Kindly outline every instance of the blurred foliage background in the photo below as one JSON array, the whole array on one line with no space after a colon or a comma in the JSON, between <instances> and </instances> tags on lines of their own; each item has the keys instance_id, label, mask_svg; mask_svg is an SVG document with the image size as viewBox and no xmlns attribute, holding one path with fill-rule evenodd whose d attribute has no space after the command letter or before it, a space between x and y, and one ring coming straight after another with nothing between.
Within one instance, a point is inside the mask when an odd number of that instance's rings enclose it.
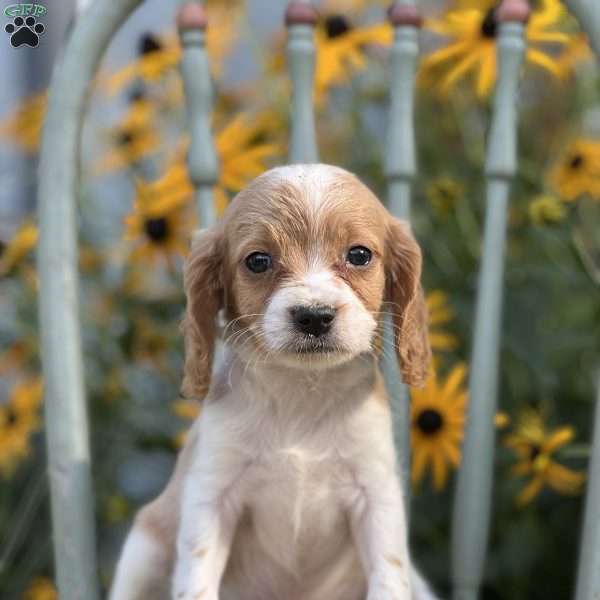
<instances>
[{"instance_id":1,"label":"blurred foliage background","mask_svg":"<svg viewBox=\"0 0 600 600\"><path fill-rule=\"evenodd\" d=\"M600 351L600 81L588 42L559 0L536 0L527 30L528 48L520 98L519 165L510 206L504 312L492 538L483 598L544 599L569 597L573 588L593 410L593 377ZM95 82L84 140L79 212L82 330L92 438L101 581L107 587L123 540L136 509L160 492L191 421L202 407L179 396L183 344L178 327L183 308L181 268L195 220L191 186L185 170L186 134L176 32L168 28L141 35L136 59L118 69L102 68ZM415 559L442 594L449 592L449 519L467 402L466 383L485 201L484 156L496 67L497 19L493 0L428 2L417 83L416 124L420 173L414 186L413 225L425 253L425 278L436 364L426 389L413 391L412 539ZM37 238L35 214L27 215L0 244L0 594L2 598L55 599L42 415L43 394L36 313L37 278L34 255ZM353 170L385 200L385 181L382 171L387 105L387 52L393 36L382 3L359 0L325 0L318 9L315 103L322 160ZM285 161L290 87L285 68L284 30L259 39L248 26L242 2L209 2L208 48L216 89L213 123L222 174L214 191L219 212L254 175ZM36 162L47 94L43 89L0 117L0 142ZM249 40L258 66L256 80L232 85L221 74L241 38ZM123 185L117 195L110 183L116 179Z\"/></svg>"}]
</instances>

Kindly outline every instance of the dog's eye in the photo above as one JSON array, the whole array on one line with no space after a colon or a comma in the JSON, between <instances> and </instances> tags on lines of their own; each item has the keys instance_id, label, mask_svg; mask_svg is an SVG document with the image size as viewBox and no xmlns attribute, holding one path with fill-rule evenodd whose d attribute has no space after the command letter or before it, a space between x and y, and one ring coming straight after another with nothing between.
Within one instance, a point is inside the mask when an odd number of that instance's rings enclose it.
<instances>
[{"instance_id":1,"label":"dog's eye","mask_svg":"<svg viewBox=\"0 0 600 600\"><path fill-rule=\"evenodd\" d=\"M272 257L268 254L260 252L254 252L249 255L245 260L245 264L249 270L255 273L262 273L266 271L272 267Z\"/></svg>"},{"instance_id":2,"label":"dog's eye","mask_svg":"<svg viewBox=\"0 0 600 600\"><path fill-rule=\"evenodd\" d=\"M367 248L363 246L356 246L349 249L347 254L346 261L355 266L364 266L368 264L371 260L372 256L372 252Z\"/></svg>"}]
</instances>

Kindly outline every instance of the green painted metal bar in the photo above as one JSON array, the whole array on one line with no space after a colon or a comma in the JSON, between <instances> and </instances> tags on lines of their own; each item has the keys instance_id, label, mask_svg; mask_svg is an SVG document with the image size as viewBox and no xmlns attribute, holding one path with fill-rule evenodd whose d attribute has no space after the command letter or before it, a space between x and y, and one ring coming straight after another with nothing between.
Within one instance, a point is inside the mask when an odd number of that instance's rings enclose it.
<instances>
[{"instance_id":1,"label":"green painted metal bar","mask_svg":"<svg viewBox=\"0 0 600 600\"><path fill-rule=\"evenodd\" d=\"M141 0L97 0L85 10L75 24L64 54L54 70L50 88L48 109L43 135L40 161L38 202L40 235L37 258L40 277L39 303L43 369L45 384L45 416L48 453L56 575L61 600L95 600L98 596L95 543L93 500L87 413L84 389L79 321L76 206L80 135L89 87L99 61L113 34Z\"/></svg>"},{"instance_id":2,"label":"green painted metal bar","mask_svg":"<svg viewBox=\"0 0 600 600\"><path fill-rule=\"evenodd\" d=\"M599 61L600 59L600 2L597 0L565 0L565 3L570 10L577 18L583 31L588 35L590 43Z\"/></svg>"},{"instance_id":3,"label":"green painted metal bar","mask_svg":"<svg viewBox=\"0 0 600 600\"><path fill-rule=\"evenodd\" d=\"M494 453L494 416L496 411L504 257L508 200L511 181L516 171L516 136L517 116L516 107L519 77L525 48L524 39L524 26L530 12L526 0L504 0L496 14L500 27L498 42L499 77L496 88L491 129L489 135L486 174L488 180L486 218L477 299L469 385L469 403L462 464L459 474L454 504L452 535L452 564L453 596L454 600L477 600L483 577L491 511Z\"/></svg>"},{"instance_id":4,"label":"green painted metal bar","mask_svg":"<svg viewBox=\"0 0 600 600\"><path fill-rule=\"evenodd\" d=\"M290 136L288 155L289 163L313 163L318 161L318 152L316 138L313 102L315 57L314 28L317 21L317 14L311 3L299 0L290 1L286 11L285 20L288 31L287 56L289 73L292 81L292 90Z\"/></svg>"},{"instance_id":5,"label":"green painted metal bar","mask_svg":"<svg viewBox=\"0 0 600 600\"><path fill-rule=\"evenodd\" d=\"M414 92L416 64L418 54L420 17L413 1L393 3L388 12L389 19L394 29L394 39L390 52L390 100L384 170L388 184L387 205L392 215L410 221L411 188L416 172L414 124ZM410 399L408 387L403 384L396 356L392 318L390 314L386 314L384 320L381 366L392 409L395 442L399 466L403 480L405 497L409 498L410 482ZM386 311L392 312L387 306Z\"/></svg>"},{"instance_id":6,"label":"green painted metal bar","mask_svg":"<svg viewBox=\"0 0 600 600\"><path fill-rule=\"evenodd\" d=\"M190 144L188 154L188 169L191 181L196 189L196 203L200 226L207 227L216 222L216 216L213 193L213 189L218 179L218 162L210 124L213 95L210 72L205 40L206 36L207 18L202 2L190 2L182 3L178 15L178 26L183 53L181 64L181 69L184 85L187 113L187 122L190 133Z\"/></svg>"},{"instance_id":7,"label":"green painted metal bar","mask_svg":"<svg viewBox=\"0 0 600 600\"><path fill-rule=\"evenodd\" d=\"M588 468L588 479L579 564L575 600L597 600L600 596L600 371L596 377L596 398L595 419L591 458Z\"/></svg>"}]
</instances>

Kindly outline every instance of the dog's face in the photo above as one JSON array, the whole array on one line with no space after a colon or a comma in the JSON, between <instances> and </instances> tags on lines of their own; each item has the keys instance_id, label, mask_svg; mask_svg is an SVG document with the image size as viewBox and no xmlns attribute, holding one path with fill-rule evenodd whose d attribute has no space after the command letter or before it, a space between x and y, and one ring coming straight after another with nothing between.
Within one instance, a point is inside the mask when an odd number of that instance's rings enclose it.
<instances>
[{"instance_id":1,"label":"dog's face","mask_svg":"<svg viewBox=\"0 0 600 600\"><path fill-rule=\"evenodd\" d=\"M423 300L419 282L421 261L419 249L406 225L392 218L378 200L356 177L341 169L324 165L302 165L274 169L258 177L234 199L220 223L201 234L193 246L186 270L188 309L184 326L186 338L186 393L202 396L208 383L215 332L216 311L225 308L226 324L224 338L247 360L253 359L302 368L326 368L372 350L385 301L389 302L386 309L393 313L397 344L405 378L410 383L419 383L425 375L429 356Z\"/></svg>"}]
</instances>

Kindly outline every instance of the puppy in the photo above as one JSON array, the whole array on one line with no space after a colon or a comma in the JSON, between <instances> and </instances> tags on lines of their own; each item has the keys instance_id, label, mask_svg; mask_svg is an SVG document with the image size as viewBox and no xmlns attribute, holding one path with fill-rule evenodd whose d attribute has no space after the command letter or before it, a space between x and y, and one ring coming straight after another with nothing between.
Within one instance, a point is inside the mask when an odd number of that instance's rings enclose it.
<instances>
[{"instance_id":1,"label":"puppy","mask_svg":"<svg viewBox=\"0 0 600 600\"><path fill-rule=\"evenodd\" d=\"M185 270L187 305L183 326L186 353L183 391L190 398L204 399L202 414L191 430L172 477L162 495L140 511L122 553L111 595L112 600L160 599L187 600L418 600L434 597L410 564L403 500L392 438L390 407L376 361L384 305L393 315L397 353L404 380L411 385L423 384L430 358L424 301L420 283L421 254L407 224L393 218L371 192L353 175L339 168L320 164L282 167L264 173L238 194L219 223L197 234ZM210 377L218 334L217 315L222 309L225 319L220 356Z\"/></svg>"}]
</instances>

